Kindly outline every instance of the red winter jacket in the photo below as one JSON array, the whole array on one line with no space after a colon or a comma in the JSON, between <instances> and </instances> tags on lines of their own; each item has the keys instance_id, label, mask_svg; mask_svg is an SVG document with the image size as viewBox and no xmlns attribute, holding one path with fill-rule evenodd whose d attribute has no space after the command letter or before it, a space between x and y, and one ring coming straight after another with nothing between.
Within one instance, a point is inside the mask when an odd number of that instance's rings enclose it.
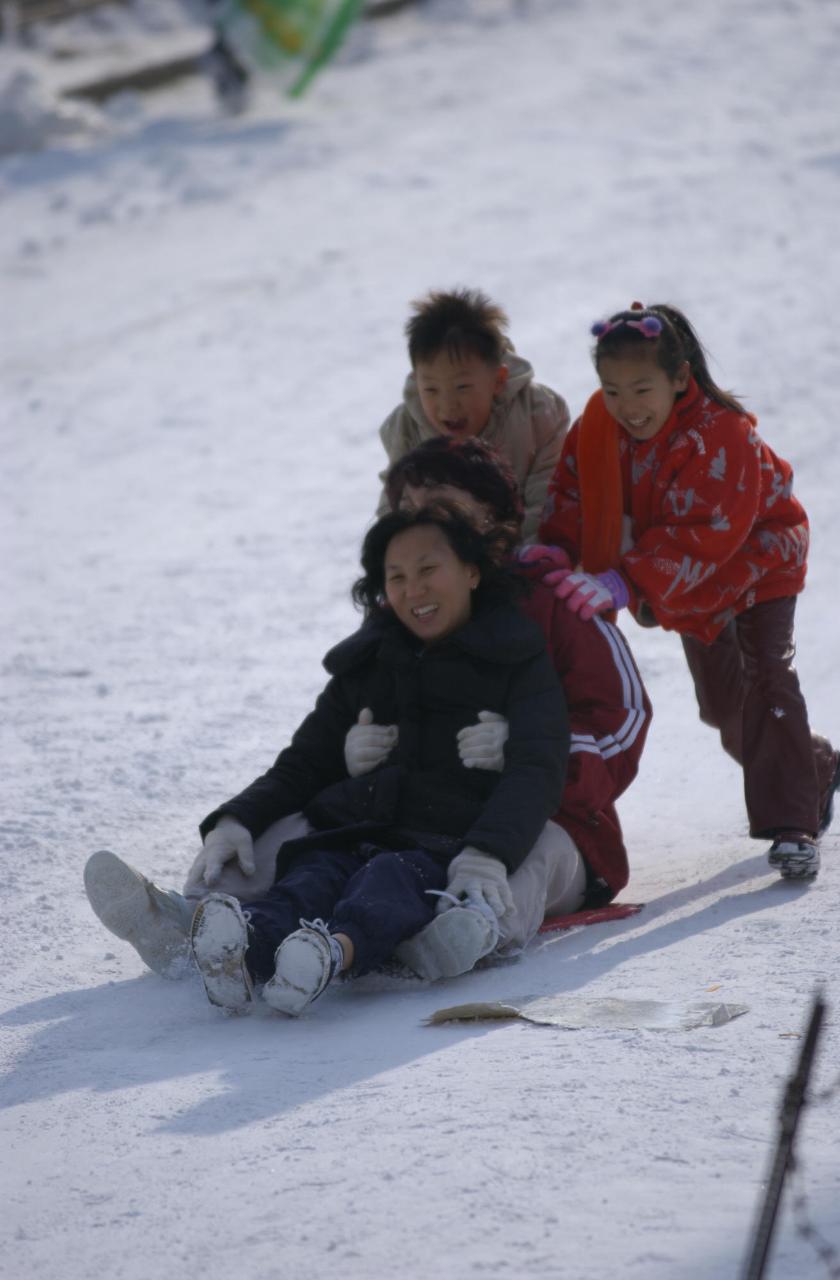
<instances>
[{"instance_id":1,"label":"red winter jacket","mask_svg":"<svg viewBox=\"0 0 840 1280\"><path fill-rule=\"evenodd\" d=\"M650 703L626 640L617 627L599 618L584 622L540 582L535 582L533 590L521 603L522 610L540 626L565 693L571 730L570 754L562 803L553 819L567 830L591 869L590 901L608 901L628 882L628 863L615 801L635 777L651 717Z\"/></svg>"},{"instance_id":2,"label":"red winter jacket","mask_svg":"<svg viewBox=\"0 0 840 1280\"><path fill-rule=\"evenodd\" d=\"M796 594L804 587L809 536L806 512L792 493L792 468L760 439L753 417L728 409L706 396L692 379L662 429L651 440L638 442L619 427L618 440L624 511L630 517L633 545L616 564L632 591L630 606L634 613L645 603L660 626L710 642L736 614L760 602ZM580 488L577 469L578 420L570 431L551 484L540 532L541 541L563 547L577 562L582 542Z\"/></svg>"}]
</instances>

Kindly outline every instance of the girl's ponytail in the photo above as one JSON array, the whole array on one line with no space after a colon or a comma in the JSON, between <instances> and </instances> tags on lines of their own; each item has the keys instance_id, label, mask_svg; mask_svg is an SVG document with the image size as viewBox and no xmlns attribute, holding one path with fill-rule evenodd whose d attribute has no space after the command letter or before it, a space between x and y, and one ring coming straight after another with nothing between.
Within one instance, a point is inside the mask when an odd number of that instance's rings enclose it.
<instances>
[{"instance_id":1,"label":"girl's ponytail","mask_svg":"<svg viewBox=\"0 0 840 1280\"><path fill-rule=\"evenodd\" d=\"M677 337L683 354L683 358L688 361L692 375L700 388L709 398L734 411L743 414L747 411L737 398L731 393L720 388L714 381L709 370L705 351L695 331L685 315L677 308L669 304L655 304L645 310L660 317L664 324L670 325Z\"/></svg>"}]
</instances>

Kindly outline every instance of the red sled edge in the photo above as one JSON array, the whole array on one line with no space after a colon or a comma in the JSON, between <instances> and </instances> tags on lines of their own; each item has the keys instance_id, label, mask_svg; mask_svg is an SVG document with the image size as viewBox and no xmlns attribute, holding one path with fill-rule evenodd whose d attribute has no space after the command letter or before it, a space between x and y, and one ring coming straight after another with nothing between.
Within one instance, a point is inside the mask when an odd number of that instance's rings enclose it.
<instances>
[{"instance_id":1,"label":"red sled edge","mask_svg":"<svg viewBox=\"0 0 840 1280\"><path fill-rule=\"evenodd\" d=\"M577 911L573 913L545 918L538 932L543 933L551 932L623 918L636 914L642 910L644 904L620 903L613 903L603 907Z\"/></svg>"}]
</instances>

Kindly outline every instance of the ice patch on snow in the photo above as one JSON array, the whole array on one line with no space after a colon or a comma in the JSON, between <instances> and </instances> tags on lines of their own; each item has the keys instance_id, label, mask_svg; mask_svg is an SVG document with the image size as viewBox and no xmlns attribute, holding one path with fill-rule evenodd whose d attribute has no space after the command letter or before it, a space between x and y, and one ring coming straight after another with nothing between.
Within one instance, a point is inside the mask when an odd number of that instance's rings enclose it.
<instances>
[{"instance_id":1,"label":"ice patch on snow","mask_svg":"<svg viewBox=\"0 0 840 1280\"><path fill-rule=\"evenodd\" d=\"M569 1029L587 1028L668 1030L681 1031L707 1026L719 1026L747 1012L748 1006L734 1003L639 1000L619 998L580 998L552 995L540 997L526 997L486 1002L474 1002L440 1009L424 1020L428 1026L453 1021L504 1020L518 1018L541 1025Z\"/></svg>"}]
</instances>

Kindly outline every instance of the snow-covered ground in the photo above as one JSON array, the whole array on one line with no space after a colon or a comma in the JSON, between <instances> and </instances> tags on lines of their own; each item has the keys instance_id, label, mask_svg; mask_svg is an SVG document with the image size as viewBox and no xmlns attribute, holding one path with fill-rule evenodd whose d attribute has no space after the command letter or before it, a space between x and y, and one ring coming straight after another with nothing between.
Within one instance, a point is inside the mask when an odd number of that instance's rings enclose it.
<instances>
[{"instance_id":1,"label":"snow-covered ground","mask_svg":"<svg viewBox=\"0 0 840 1280\"><path fill-rule=\"evenodd\" d=\"M356 624L347 593L383 463L375 428L399 396L406 365L401 331L409 300L431 286L480 285L509 308L516 345L578 411L593 385L587 341L590 320L635 298L682 304L709 345L719 381L744 395L777 451L792 460L814 530L810 578L798 612L799 667L815 726L840 738L837 363L840 8L820 0L593 0L437 0L356 29L340 60L294 105L267 89L244 117L220 120L201 80L149 98L116 101L91 133L0 161L2 341L2 864L0 894L3 966L0 1269L8 1277L137 1280L169 1276L442 1280L476 1276L716 1280L738 1274L772 1151L778 1109L816 984L825 981L830 1010L814 1076L817 1091L837 1080L839 819L824 845L824 872L811 888L782 885L746 834L739 775L697 717L676 638L626 625L656 708L642 775L621 806L634 872L622 899L647 903L640 916L545 939L522 960L437 986L368 979L330 992L300 1024L264 1014L229 1020L208 1005L197 979L166 984L99 926L83 895L81 869L92 849L109 846L164 883L178 884L197 846L197 820L271 761L322 685L321 653ZM457 1001L561 993L747 1004L750 1012L725 1026L685 1032L558 1030L513 1022L424 1027L428 1013ZM800 1185L817 1228L840 1250L837 1093L805 1111L799 1135ZM773 1277L829 1275L796 1228L788 1197L778 1226Z\"/></svg>"}]
</instances>

